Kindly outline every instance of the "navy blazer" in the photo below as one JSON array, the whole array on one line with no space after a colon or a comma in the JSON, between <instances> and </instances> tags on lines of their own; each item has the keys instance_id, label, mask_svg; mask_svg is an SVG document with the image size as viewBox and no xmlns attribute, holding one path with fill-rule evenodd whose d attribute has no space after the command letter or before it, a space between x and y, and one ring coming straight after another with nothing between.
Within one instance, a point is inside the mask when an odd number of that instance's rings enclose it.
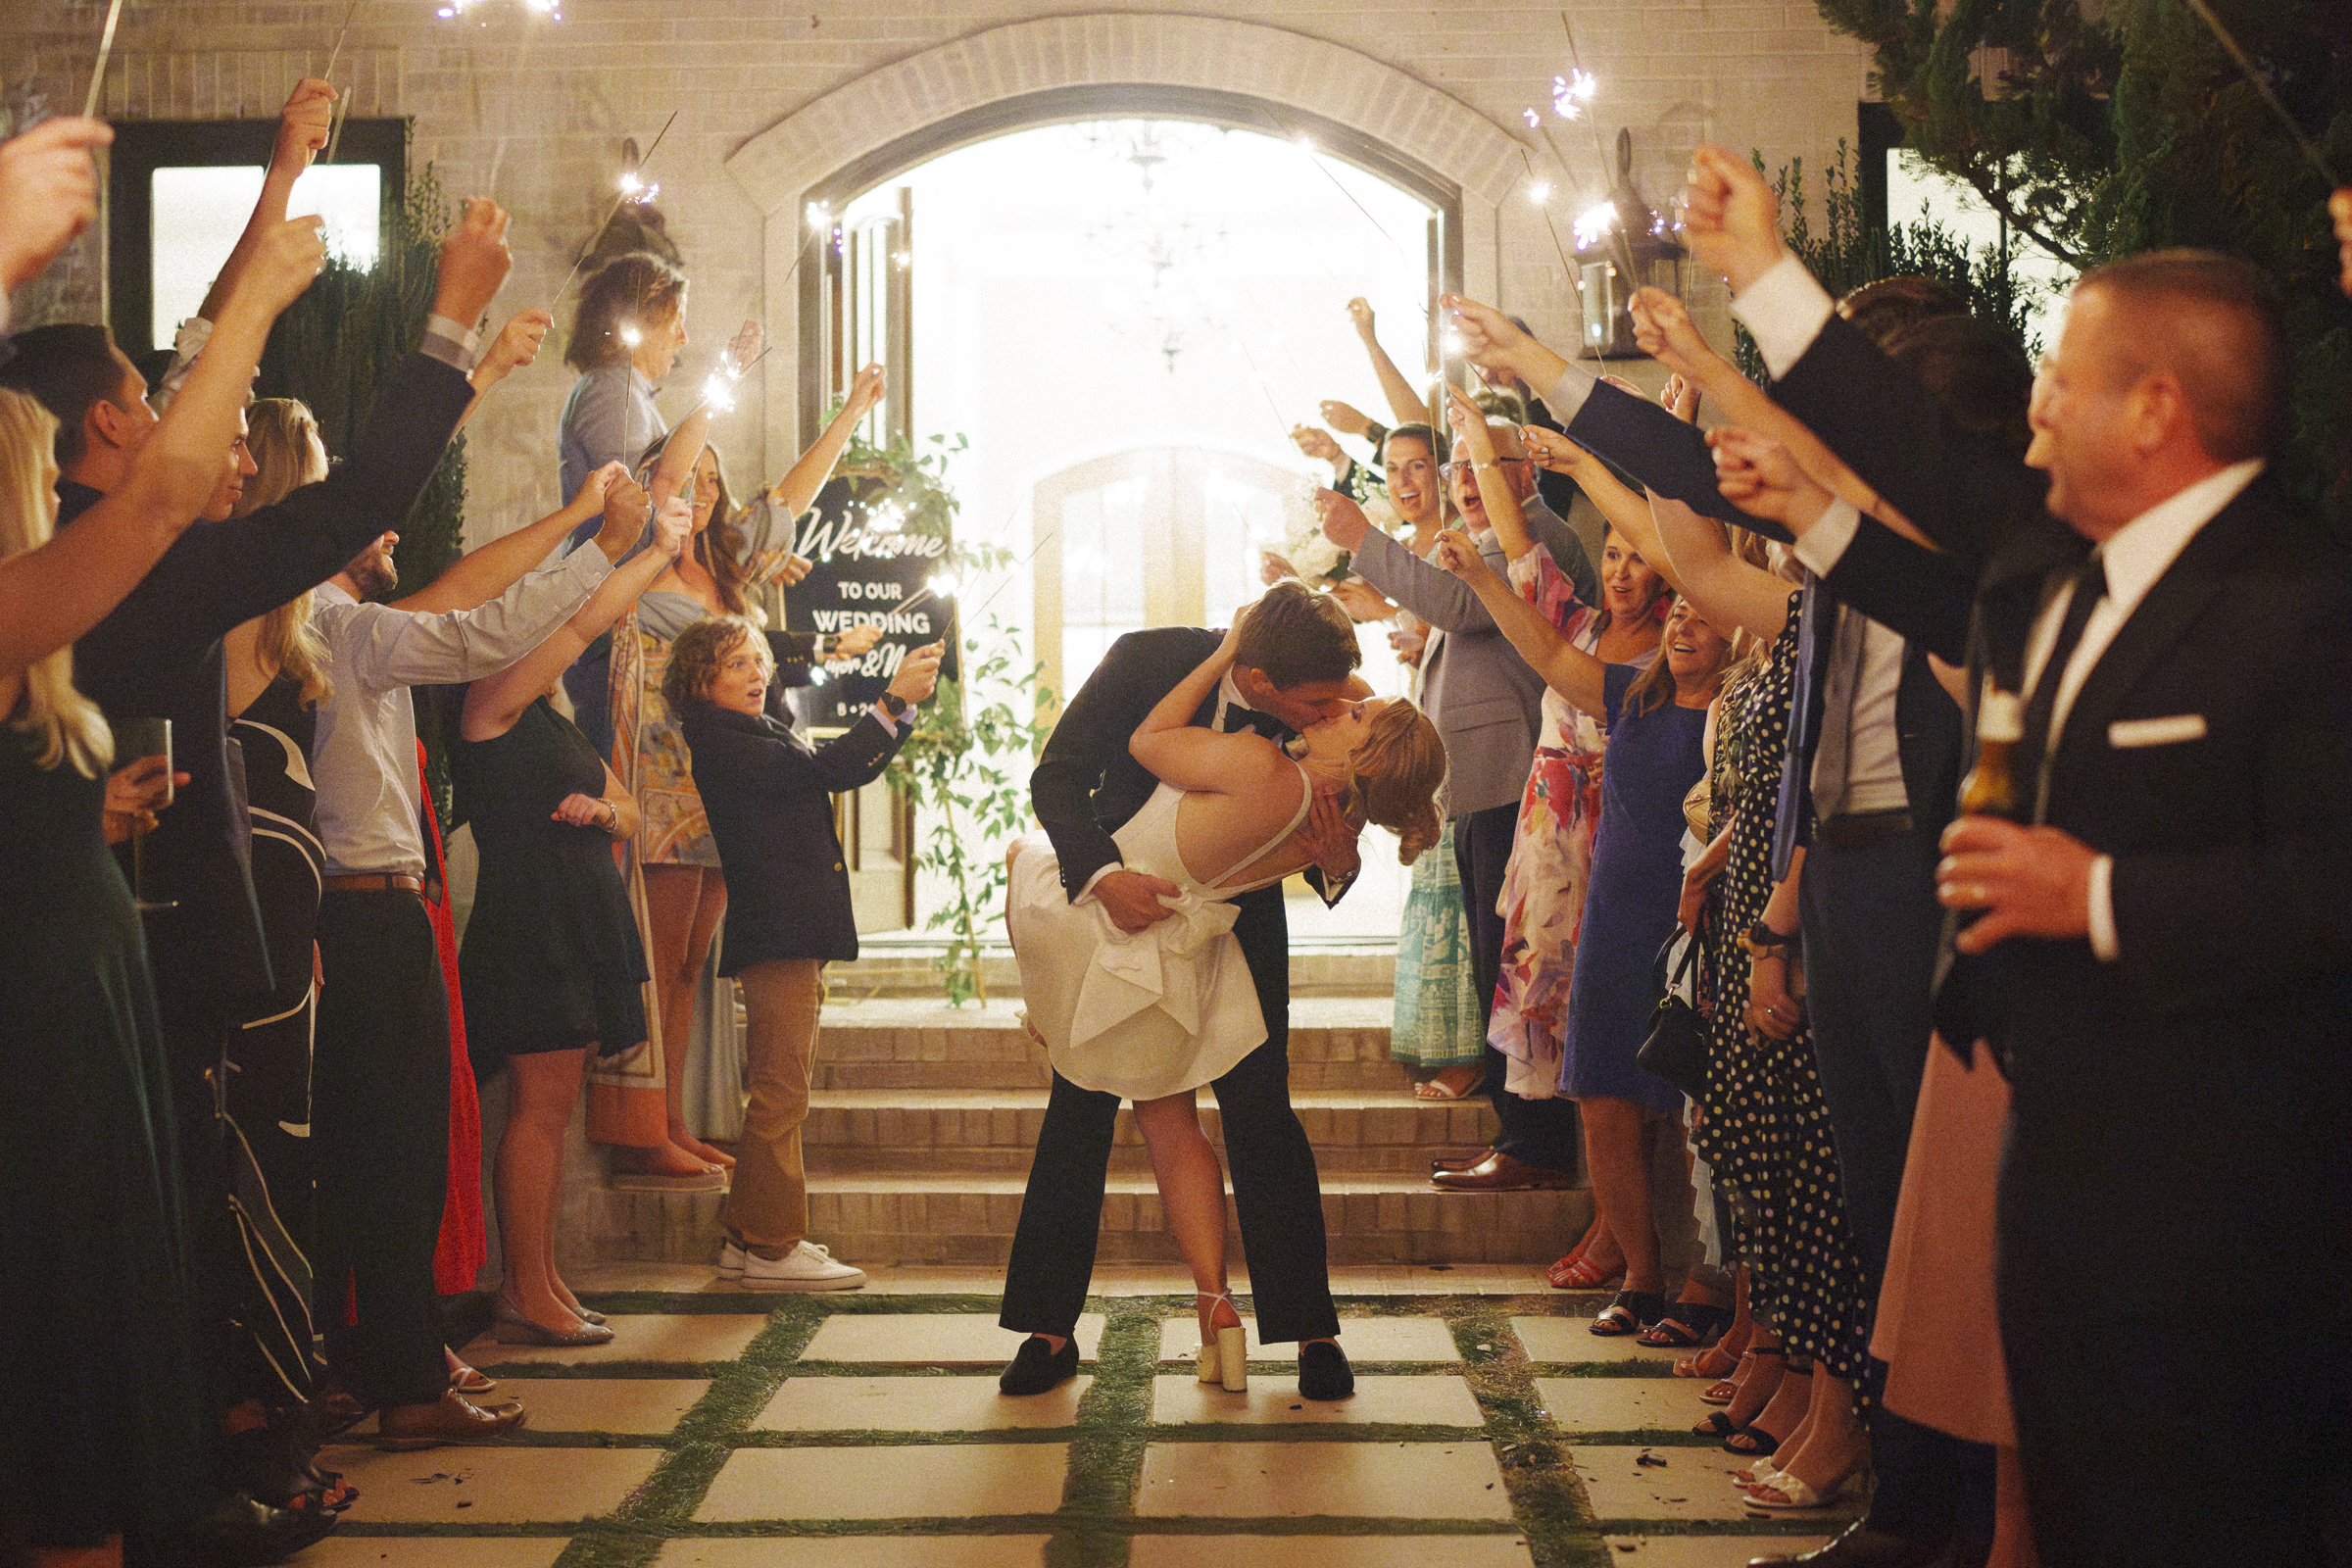
<instances>
[{"instance_id":1,"label":"navy blazer","mask_svg":"<svg viewBox=\"0 0 2352 1568\"><path fill-rule=\"evenodd\" d=\"M764 714L754 717L696 701L678 718L690 754L692 774L717 845L729 894L720 973L734 976L751 964L775 958L853 959L859 953L850 884L834 823L831 795L858 788L880 776L904 741L868 710L844 735L814 747L794 728Z\"/></svg>"},{"instance_id":2,"label":"navy blazer","mask_svg":"<svg viewBox=\"0 0 2352 1568\"><path fill-rule=\"evenodd\" d=\"M231 629L292 600L334 575L377 536L400 525L434 470L473 393L466 374L421 353L410 353L386 377L351 455L327 476L241 518L196 523L179 537L137 587L74 648L74 681L116 726L136 717L172 720L174 767L191 775L143 846L145 893L177 906L146 915L143 921L163 1018L199 1025L270 1002L273 982L250 873L250 837L240 760L227 732L222 636ZM61 526L96 504L98 491L61 480Z\"/></svg>"}]
</instances>

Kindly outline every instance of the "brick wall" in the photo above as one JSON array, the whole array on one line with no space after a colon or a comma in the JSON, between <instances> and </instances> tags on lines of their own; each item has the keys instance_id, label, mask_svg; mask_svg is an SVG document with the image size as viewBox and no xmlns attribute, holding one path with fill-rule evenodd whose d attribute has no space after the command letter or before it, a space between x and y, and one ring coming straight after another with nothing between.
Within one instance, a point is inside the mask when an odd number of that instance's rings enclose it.
<instances>
[{"instance_id":1,"label":"brick wall","mask_svg":"<svg viewBox=\"0 0 2352 1568\"><path fill-rule=\"evenodd\" d=\"M517 266L502 306L547 301L609 202L627 136L648 143L673 108L682 111L654 170L671 233L689 258L705 325L759 313L790 343L790 301L763 297L781 275L766 210L787 233L798 220L792 191L858 153L962 107L1072 81L1141 80L1223 87L1320 112L1382 136L1464 185L1467 281L1559 341L1574 335L1558 256L1524 187L1515 139L1569 57L1557 8L1532 0L1228 5L1215 14L1146 5L1028 6L980 0L803 0L789 7L734 0L565 0L564 22L525 18L518 0L479 0L480 21L436 21L434 0L361 0L336 74L356 115L414 117L413 167L433 163L449 191L488 191L514 212ZM1600 122L1634 128L1637 179L1655 203L1673 193L1688 146L1700 136L1818 163L1853 132L1865 55L1822 24L1810 0L1595 0L1573 11L1583 62L1601 78ZM172 119L270 117L296 76L324 68L348 0L159 4L127 4L103 100L111 117ZM569 376L545 366L495 400L473 426L471 536L489 537L555 504L555 426ZM0 12L0 84L11 112L79 103L105 7L97 0L53 1ZM760 472L782 466L796 423L790 357L777 354L757 399L768 450L744 455ZM1596 194L1601 163L1585 126L1551 122L1575 182ZM1700 292L1701 318L1720 320L1719 302Z\"/></svg>"}]
</instances>

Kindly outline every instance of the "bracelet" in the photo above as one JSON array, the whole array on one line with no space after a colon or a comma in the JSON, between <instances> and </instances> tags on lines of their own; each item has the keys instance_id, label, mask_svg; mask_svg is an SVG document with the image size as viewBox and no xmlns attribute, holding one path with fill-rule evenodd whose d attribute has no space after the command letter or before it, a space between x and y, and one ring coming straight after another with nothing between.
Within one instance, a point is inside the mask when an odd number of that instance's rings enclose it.
<instances>
[{"instance_id":1,"label":"bracelet","mask_svg":"<svg viewBox=\"0 0 2352 1568\"><path fill-rule=\"evenodd\" d=\"M1751 957L1786 957L1787 951L1795 945L1797 938L1795 933L1782 934L1759 920L1740 937L1740 945Z\"/></svg>"}]
</instances>

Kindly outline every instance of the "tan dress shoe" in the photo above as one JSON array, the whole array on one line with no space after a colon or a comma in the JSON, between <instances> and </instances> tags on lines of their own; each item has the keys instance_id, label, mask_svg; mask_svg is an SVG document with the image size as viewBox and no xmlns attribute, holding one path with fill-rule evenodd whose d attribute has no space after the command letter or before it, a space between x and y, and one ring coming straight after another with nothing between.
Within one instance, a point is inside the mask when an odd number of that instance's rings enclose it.
<instances>
[{"instance_id":1,"label":"tan dress shoe","mask_svg":"<svg viewBox=\"0 0 2352 1568\"><path fill-rule=\"evenodd\" d=\"M411 1451L447 1444L478 1443L499 1437L524 1424L525 1412L520 1402L512 1400L485 1406L477 1405L453 1389L435 1402L385 1407L378 1416L377 1446L390 1451Z\"/></svg>"},{"instance_id":2,"label":"tan dress shoe","mask_svg":"<svg viewBox=\"0 0 2352 1568\"><path fill-rule=\"evenodd\" d=\"M1453 1191L1481 1191L1564 1190L1576 1186L1572 1174L1532 1165L1506 1153L1495 1152L1466 1169L1434 1171L1430 1179L1438 1188Z\"/></svg>"}]
</instances>

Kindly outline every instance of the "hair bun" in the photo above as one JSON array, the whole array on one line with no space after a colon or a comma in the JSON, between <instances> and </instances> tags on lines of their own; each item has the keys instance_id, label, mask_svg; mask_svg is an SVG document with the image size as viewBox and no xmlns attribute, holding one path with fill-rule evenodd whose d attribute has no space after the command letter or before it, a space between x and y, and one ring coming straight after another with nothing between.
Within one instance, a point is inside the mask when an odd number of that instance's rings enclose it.
<instances>
[{"instance_id":1,"label":"hair bun","mask_svg":"<svg viewBox=\"0 0 2352 1568\"><path fill-rule=\"evenodd\" d=\"M1422 855L1437 844L1442 835L1443 827L1433 801L1426 803L1397 827L1399 863L1409 866Z\"/></svg>"}]
</instances>

